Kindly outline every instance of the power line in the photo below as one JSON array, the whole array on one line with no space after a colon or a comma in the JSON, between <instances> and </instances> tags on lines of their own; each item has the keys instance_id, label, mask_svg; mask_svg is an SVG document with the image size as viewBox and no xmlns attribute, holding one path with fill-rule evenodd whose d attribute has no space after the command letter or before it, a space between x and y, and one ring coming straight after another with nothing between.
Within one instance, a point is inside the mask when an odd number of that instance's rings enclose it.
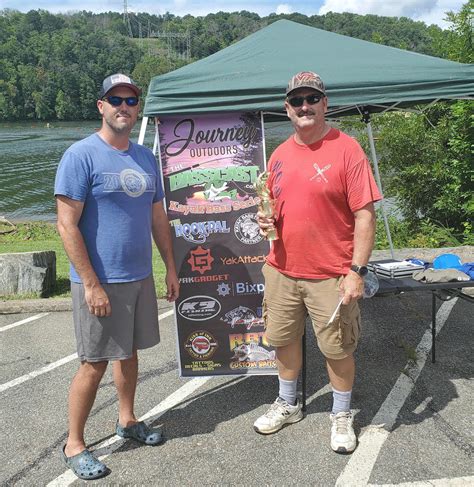
<instances>
[{"instance_id":1,"label":"power line","mask_svg":"<svg viewBox=\"0 0 474 487\"><path fill-rule=\"evenodd\" d=\"M130 17L128 11L128 4L127 0L124 0L124 5L123 22L126 26L128 30L128 33L129 37L133 38L132 27L131 29Z\"/></svg>"},{"instance_id":2,"label":"power line","mask_svg":"<svg viewBox=\"0 0 474 487\"><path fill-rule=\"evenodd\" d=\"M188 32L184 33L180 32L166 32L160 31L160 28L148 19L146 29L142 24L135 14L131 15L128 8L128 1L124 0L123 21L127 29L128 35L130 38L134 38L132 27L132 21L136 24L138 31L138 35L139 39L147 38L148 39L155 38L164 39L166 43L166 55L168 59L177 58L183 59L187 61L191 60L191 38ZM146 32L146 37L143 37L143 32ZM140 40L140 45L143 46L143 41ZM148 47L151 51L151 47L148 42Z\"/></svg>"}]
</instances>

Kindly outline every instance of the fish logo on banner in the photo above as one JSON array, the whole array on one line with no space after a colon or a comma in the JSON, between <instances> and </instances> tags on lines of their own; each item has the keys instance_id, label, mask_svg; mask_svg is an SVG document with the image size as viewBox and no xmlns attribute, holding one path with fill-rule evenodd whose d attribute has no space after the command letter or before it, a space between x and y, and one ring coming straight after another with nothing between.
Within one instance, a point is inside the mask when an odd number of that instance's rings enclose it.
<instances>
[{"instance_id":1,"label":"fish logo on banner","mask_svg":"<svg viewBox=\"0 0 474 487\"><path fill-rule=\"evenodd\" d=\"M239 241L245 244L250 245L258 243L262 241L263 237L260 233L260 229L257 221L257 217L255 213L246 213L238 217L234 225L234 233Z\"/></svg>"},{"instance_id":2,"label":"fish logo on banner","mask_svg":"<svg viewBox=\"0 0 474 487\"><path fill-rule=\"evenodd\" d=\"M251 343L247 344L242 344L237 346L232 350L234 354L231 358L231 360L237 360L240 362L248 361L247 362L270 360L275 360L275 350L269 351L255 343Z\"/></svg>"},{"instance_id":3,"label":"fish logo on banner","mask_svg":"<svg viewBox=\"0 0 474 487\"><path fill-rule=\"evenodd\" d=\"M251 309L242 305L227 312L221 320L229 324L233 328L239 325L245 325L246 329L249 330L253 327L263 325L262 311L262 307L257 307L257 314Z\"/></svg>"}]
</instances>

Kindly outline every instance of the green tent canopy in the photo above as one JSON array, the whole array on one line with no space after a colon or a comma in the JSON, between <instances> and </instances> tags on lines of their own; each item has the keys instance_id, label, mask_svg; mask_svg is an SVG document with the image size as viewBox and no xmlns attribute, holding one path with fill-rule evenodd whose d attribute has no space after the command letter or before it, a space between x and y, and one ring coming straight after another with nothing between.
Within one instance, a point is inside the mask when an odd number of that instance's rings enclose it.
<instances>
[{"instance_id":1,"label":"green tent canopy","mask_svg":"<svg viewBox=\"0 0 474 487\"><path fill-rule=\"evenodd\" d=\"M288 81L296 72L313 71L319 74L326 84L329 106L327 116L332 117L363 113L367 129L376 180L381 192L382 188L370 118L370 113L403 108L444 100L470 98L474 97L474 65L463 64L377 44L325 31L286 20L279 20L236 43L204 59L152 79L146 99L139 143L143 142L148 118L174 114L190 114L220 112L251 111L263 113L267 122L286 116L283 104ZM387 217L382 199L381 208L392 257L395 258ZM158 143L156 134L154 146L155 153Z\"/></svg>"},{"instance_id":2,"label":"green tent canopy","mask_svg":"<svg viewBox=\"0 0 474 487\"><path fill-rule=\"evenodd\" d=\"M319 74L325 82L328 94L330 114L341 116L356 113L364 106L371 112L379 112L391 108L402 108L438 100L466 98L474 95L474 65L463 64L377 44L325 31L286 20L279 20L236 43L208 57L169 73L154 77L151 81L144 109L144 117L168 114L243 111L283 112L283 102L286 85L291 76L300 71L310 70Z\"/></svg>"}]
</instances>

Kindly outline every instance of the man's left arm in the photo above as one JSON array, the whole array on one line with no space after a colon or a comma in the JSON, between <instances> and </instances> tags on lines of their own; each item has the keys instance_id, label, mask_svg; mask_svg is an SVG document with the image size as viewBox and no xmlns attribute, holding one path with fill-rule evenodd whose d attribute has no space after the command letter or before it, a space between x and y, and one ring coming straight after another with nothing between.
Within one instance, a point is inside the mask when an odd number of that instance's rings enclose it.
<instances>
[{"instance_id":1,"label":"man's left arm","mask_svg":"<svg viewBox=\"0 0 474 487\"><path fill-rule=\"evenodd\" d=\"M375 237L376 221L374 205L372 202L360 209L354 212L355 223L354 230L354 247L352 265L365 266L368 262L373 248ZM363 294L364 285L362 277L351 269L341 283L340 287L344 297L343 304L347 304L354 299L360 299Z\"/></svg>"},{"instance_id":2,"label":"man's left arm","mask_svg":"<svg viewBox=\"0 0 474 487\"><path fill-rule=\"evenodd\" d=\"M163 202L160 201L153 204L152 211L152 235L166 268L166 272L167 300L171 302L176 300L179 295L179 283L176 270L169 222L163 206Z\"/></svg>"}]
</instances>

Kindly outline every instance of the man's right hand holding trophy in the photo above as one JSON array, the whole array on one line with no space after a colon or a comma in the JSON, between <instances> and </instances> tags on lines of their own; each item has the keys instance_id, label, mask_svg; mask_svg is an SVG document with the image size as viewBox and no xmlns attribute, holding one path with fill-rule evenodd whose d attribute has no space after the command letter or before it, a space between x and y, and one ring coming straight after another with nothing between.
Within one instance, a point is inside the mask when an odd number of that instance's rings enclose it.
<instances>
[{"instance_id":1,"label":"man's right hand holding trophy","mask_svg":"<svg viewBox=\"0 0 474 487\"><path fill-rule=\"evenodd\" d=\"M260 229L260 233L269 241L277 240L279 238L275 226L275 220L274 216L275 202L271 197L270 190L267 184L270 173L268 171L264 171L259 175L255 184L255 189L260 199L259 210L257 213L257 219Z\"/></svg>"}]
</instances>

